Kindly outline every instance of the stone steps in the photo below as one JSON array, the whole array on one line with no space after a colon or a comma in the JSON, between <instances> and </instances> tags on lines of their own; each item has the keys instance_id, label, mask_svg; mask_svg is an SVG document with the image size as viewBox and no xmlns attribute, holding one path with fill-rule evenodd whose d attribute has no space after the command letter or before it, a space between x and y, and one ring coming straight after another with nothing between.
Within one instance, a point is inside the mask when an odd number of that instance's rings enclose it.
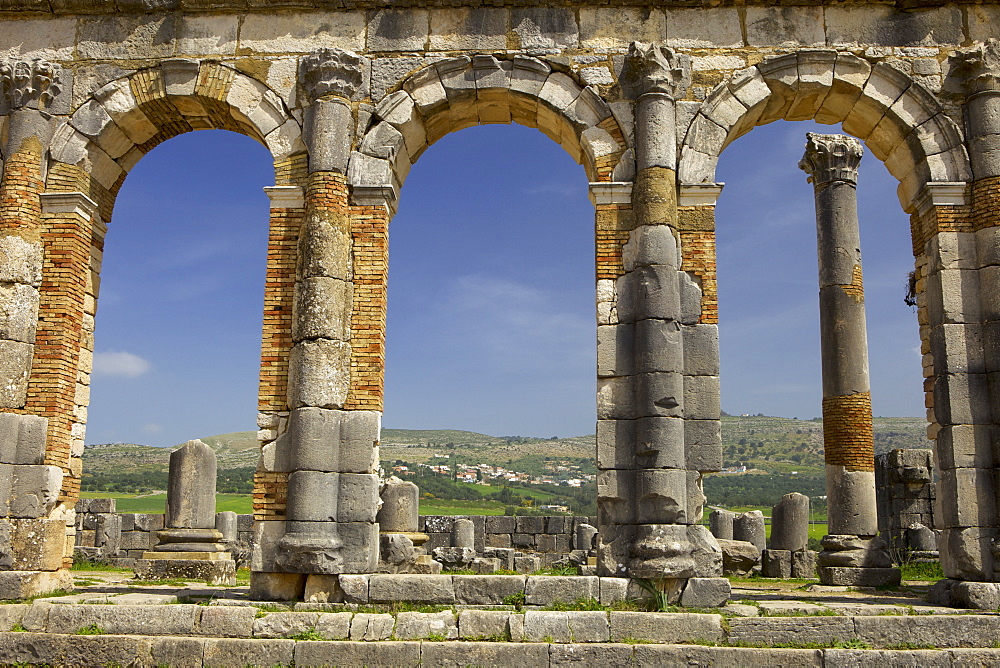
<instances>
[{"instance_id":1,"label":"stone steps","mask_svg":"<svg viewBox=\"0 0 1000 668\"><path fill-rule=\"evenodd\" d=\"M234 666L418 666L551 666L567 664L614 666L653 666L678 665L759 667L792 666L832 667L865 665L894 666L985 666L1000 663L1000 649L864 650L841 648L812 649L723 647L694 645L605 643L583 644L441 641L392 641L372 642L122 635L85 636L22 632L0 634L0 663L5 665L136 666Z\"/></svg>"}]
</instances>

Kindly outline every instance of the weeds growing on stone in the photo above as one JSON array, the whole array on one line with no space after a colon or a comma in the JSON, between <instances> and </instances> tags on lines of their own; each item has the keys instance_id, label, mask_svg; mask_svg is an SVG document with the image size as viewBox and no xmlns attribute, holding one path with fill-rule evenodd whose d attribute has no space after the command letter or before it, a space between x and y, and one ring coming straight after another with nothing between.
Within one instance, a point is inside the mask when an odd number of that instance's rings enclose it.
<instances>
[{"instance_id":1,"label":"weeds growing on stone","mask_svg":"<svg viewBox=\"0 0 1000 668\"><path fill-rule=\"evenodd\" d=\"M578 574L577 568L574 566L562 566L556 567L551 567L537 571L532 575L553 576L574 576Z\"/></svg>"},{"instance_id":2,"label":"weeds growing on stone","mask_svg":"<svg viewBox=\"0 0 1000 668\"><path fill-rule=\"evenodd\" d=\"M935 645L907 642L903 642L887 645L885 649L896 650L917 650L938 649Z\"/></svg>"},{"instance_id":3,"label":"weeds growing on stone","mask_svg":"<svg viewBox=\"0 0 1000 668\"><path fill-rule=\"evenodd\" d=\"M127 573L132 569L115 566L105 560L99 559L75 559L70 569L72 571L88 571L111 572L116 572Z\"/></svg>"},{"instance_id":4,"label":"weeds growing on stone","mask_svg":"<svg viewBox=\"0 0 1000 668\"><path fill-rule=\"evenodd\" d=\"M449 605L435 604L426 604L403 601L396 601L389 603L381 604L359 605L355 611L359 613L380 614L394 614L406 612L435 613L445 611L454 611L453 607Z\"/></svg>"},{"instance_id":5,"label":"weeds growing on stone","mask_svg":"<svg viewBox=\"0 0 1000 668\"><path fill-rule=\"evenodd\" d=\"M542 610L559 611L606 611L607 607L602 605L597 599L582 597L572 602L556 601L549 605L542 608Z\"/></svg>"},{"instance_id":6,"label":"weeds growing on stone","mask_svg":"<svg viewBox=\"0 0 1000 668\"><path fill-rule=\"evenodd\" d=\"M441 634L437 633L431 633L427 635L427 640L434 642L443 642L447 640L447 637Z\"/></svg>"},{"instance_id":7,"label":"weeds growing on stone","mask_svg":"<svg viewBox=\"0 0 1000 668\"><path fill-rule=\"evenodd\" d=\"M106 634L104 630L96 624L91 624L81 628L76 631L76 635L101 635Z\"/></svg>"},{"instance_id":8,"label":"weeds growing on stone","mask_svg":"<svg viewBox=\"0 0 1000 668\"><path fill-rule=\"evenodd\" d=\"M506 605L513 605L517 610L521 610L525 602L525 592L517 592L517 593L506 596L501 601Z\"/></svg>"},{"instance_id":9,"label":"weeds growing on stone","mask_svg":"<svg viewBox=\"0 0 1000 668\"><path fill-rule=\"evenodd\" d=\"M314 627L309 630L290 636L290 639L306 641L321 641L326 639L320 634L316 632L315 627Z\"/></svg>"},{"instance_id":10,"label":"weeds growing on stone","mask_svg":"<svg viewBox=\"0 0 1000 668\"><path fill-rule=\"evenodd\" d=\"M19 622L13 625L10 630L13 632L27 632L28 630Z\"/></svg>"},{"instance_id":11,"label":"weeds growing on stone","mask_svg":"<svg viewBox=\"0 0 1000 668\"><path fill-rule=\"evenodd\" d=\"M946 578L939 562L913 561L901 564L900 568L902 580L931 581L936 581Z\"/></svg>"},{"instance_id":12,"label":"weeds growing on stone","mask_svg":"<svg viewBox=\"0 0 1000 668\"><path fill-rule=\"evenodd\" d=\"M835 640L830 647L840 649L859 649L861 650L872 649L872 645L858 638L843 641L839 640Z\"/></svg>"}]
</instances>

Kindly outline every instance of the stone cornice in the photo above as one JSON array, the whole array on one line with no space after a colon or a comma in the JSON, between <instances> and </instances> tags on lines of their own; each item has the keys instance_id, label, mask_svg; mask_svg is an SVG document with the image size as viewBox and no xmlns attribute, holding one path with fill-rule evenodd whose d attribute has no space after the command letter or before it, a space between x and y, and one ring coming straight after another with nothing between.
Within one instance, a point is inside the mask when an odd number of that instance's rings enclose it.
<instances>
[{"instance_id":1,"label":"stone cornice","mask_svg":"<svg viewBox=\"0 0 1000 668\"><path fill-rule=\"evenodd\" d=\"M267 186L263 188L270 201L270 209L296 209L304 207L304 188L297 186Z\"/></svg>"}]
</instances>

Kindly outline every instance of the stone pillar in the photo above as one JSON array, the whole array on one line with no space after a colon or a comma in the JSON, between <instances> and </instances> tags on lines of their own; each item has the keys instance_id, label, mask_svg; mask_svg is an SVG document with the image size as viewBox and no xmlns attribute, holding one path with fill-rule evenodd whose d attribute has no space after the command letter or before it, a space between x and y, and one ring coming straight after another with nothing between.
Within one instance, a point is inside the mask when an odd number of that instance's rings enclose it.
<instances>
[{"instance_id":1,"label":"stone pillar","mask_svg":"<svg viewBox=\"0 0 1000 668\"><path fill-rule=\"evenodd\" d=\"M253 594L266 598L285 598L336 587L336 574L372 572L378 559L378 441L381 410L354 410L354 396L358 389L356 357L365 351L353 328L356 272L352 252L353 233L346 174L354 140L355 114L352 100L362 98L367 60L341 49L323 49L301 60L300 84L308 103L304 116L304 138L309 151L308 175L304 193L304 217L298 238L287 387L287 428L273 444L273 470L287 472L287 504L284 525L270 532L255 553L252 581Z\"/></svg>"},{"instance_id":2,"label":"stone pillar","mask_svg":"<svg viewBox=\"0 0 1000 668\"><path fill-rule=\"evenodd\" d=\"M598 309L598 508L599 515L598 574L653 579L668 594L678 597L689 578L722 576L721 550L708 530L700 524L704 501L701 472L713 469L686 449L687 442L696 440L693 421L719 421L717 332L714 326L700 327L700 294L690 290L691 278L681 270L677 225L675 98L684 94L691 80L687 56L675 54L664 46L633 43L628 54L623 86L635 100L635 182L631 192L632 216L628 225L620 225L629 235L621 250L621 273L614 283L611 314L605 319L599 282ZM601 204L616 192L613 184L592 184L592 196L598 208L599 244L602 221Z\"/></svg>"},{"instance_id":3,"label":"stone pillar","mask_svg":"<svg viewBox=\"0 0 1000 668\"><path fill-rule=\"evenodd\" d=\"M217 468L215 452L200 440L191 440L172 452L170 456L164 529L156 532L158 544L136 561L134 568L137 576L143 579L172 579L180 577L203 579L214 585L235 585L235 562L223 541L225 535L216 528L216 484Z\"/></svg>"},{"instance_id":4,"label":"stone pillar","mask_svg":"<svg viewBox=\"0 0 1000 668\"><path fill-rule=\"evenodd\" d=\"M43 168L47 149L58 120L52 114L68 112L68 94L61 94L63 72L58 65L38 59L0 62L0 114L6 115L2 146L3 170L0 179L0 412L0 430L0 480L6 481L0 493L0 599L22 598L58 589L72 588L72 579L66 569L72 558L75 524L72 506L78 493L79 467L71 467L71 420L77 368L64 369L45 378L58 386L52 388L30 385L39 352L37 338L44 264L45 227L42 221ZM74 296L82 298L81 292L67 287L62 308L75 314ZM79 340L61 331L61 341L78 350ZM76 257L66 258L68 271L74 270ZM49 419L52 406L59 412L57 419ZM59 277L49 275L49 282L58 282ZM36 400L45 391L45 402ZM72 230L61 230L70 237Z\"/></svg>"},{"instance_id":5,"label":"stone pillar","mask_svg":"<svg viewBox=\"0 0 1000 668\"><path fill-rule=\"evenodd\" d=\"M711 512L709 516L711 534L712 533L717 539L734 540L734 524L735 514L726 510L718 509Z\"/></svg>"},{"instance_id":6,"label":"stone pillar","mask_svg":"<svg viewBox=\"0 0 1000 668\"><path fill-rule=\"evenodd\" d=\"M751 543L760 551L764 550L766 545L766 532L763 514L758 510L754 510L734 516L733 531L733 539L737 541L742 541Z\"/></svg>"},{"instance_id":7,"label":"stone pillar","mask_svg":"<svg viewBox=\"0 0 1000 668\"><path fill-rule=\"evenodd\" d=\"M876 586L899 581L899 570L891 569L884 543L878 538L874 472L874 457L860 245L856 197L857 168L863 152L860 141L843 135L822 135L809 133L805 155L800 164L815 188L820 294L820 321L822 354L824 439L829 535L823 539L823 550L819 558L821 580L824 584Z\"/></svg>"},{"instance_id":8,"label":"stone pillar","mask_svg":"<svg viewBox=\"0 0 1000 668\"><path fill-rule=\"evenodd\" d=\"M809 515L809 497L802 494L793 492L783 496L779 503L772 507L771 534L769 549L780 550L794 551L807 549L808 545Z\"/></svg>"},{"instance_id":9,"label":"stone pillar","mask_svg":"<svg viewBox=\"0 0 1000 668\"><path fill-rule=\"evenodd\" d=\"M1000 500L1000 490L995 477L1000 461L995 453L996 431L1000 418L1000 204L1000 41L993 39L956 55L953 77L964 82L965 102L965 135L972 171L971 183L928 183L919 210L926 233L915 248L927 258L917 298L923 300L922 334L928 351L925 374L931 387L929 417L939 477L934 517L940 535L939 546L942 569L949 579L1000 583Z\"/></svg>"}]
</instances>

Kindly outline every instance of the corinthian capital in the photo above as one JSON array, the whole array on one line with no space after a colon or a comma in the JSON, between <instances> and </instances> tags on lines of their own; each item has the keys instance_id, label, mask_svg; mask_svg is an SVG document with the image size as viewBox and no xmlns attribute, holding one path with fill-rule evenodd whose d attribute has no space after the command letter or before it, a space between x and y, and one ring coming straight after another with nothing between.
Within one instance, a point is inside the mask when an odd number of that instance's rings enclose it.
<instances>
[{"instance_id":1,"label":"corinthian capital","mask_svg":"<svg viewBox=\"0 0 1000 668\"><path fill-rule=\"evenodd\" d=\"M967 50L959 51L956 55L958 62L954 73L964 80L966 91L969 95L981 92L1000 90L1000 41L991 38L984 43Z\"/></svg>"},{"instance_id":2,"label":"corinthian capital","mask_svg":"<svg viewBox=\"0 0 1000 668\"><path fill-rule=\"evenodd\" d=\"M817 186L836 181L840 181L857 184L858 166L864 151L860 141L850 136L834 134L830 135L813 133L807 133L807 141L805 154L798 166L809 175L808 181Z\"/></svg>"},{"instance_id":3,"label":"corinthian capital","mask_svg":"<svg viewBox=\"0 0 1000 668\"><path fill-rule=\"evenodd\" d=\"M690 58L684 54L676 54L668 47L654 43L631 42L627 56L624 77L624 82L634 96L652 92L664 93L676 98L691 84Z\"/></svg>"},{"instance_id":4,"label":"corinthian capital","mask_svg":"<svg viewBox=\"0 0 1000 668\"><path fill-rule=\"evenodd\" d=\"M37 58L29 61L21 60L10 60L0 63L0 92L5 110L10 111L24 107L46 107L61 90L60 81L61 67L41 59Z\"/></svg>"},{"instance_id":5,"label":"corinthian capital","mask_svg":"<svg viewBox=\"0 0 1000 668\"><path fill-rule=\"evenodd\" d=\"M366 59L352 52L337 48L321 49L302 59L300 70L301 82L311 101L326 96L336 96L348 99L352 99L363 85L363 75Z\"/></svg>"}]
</instances>

